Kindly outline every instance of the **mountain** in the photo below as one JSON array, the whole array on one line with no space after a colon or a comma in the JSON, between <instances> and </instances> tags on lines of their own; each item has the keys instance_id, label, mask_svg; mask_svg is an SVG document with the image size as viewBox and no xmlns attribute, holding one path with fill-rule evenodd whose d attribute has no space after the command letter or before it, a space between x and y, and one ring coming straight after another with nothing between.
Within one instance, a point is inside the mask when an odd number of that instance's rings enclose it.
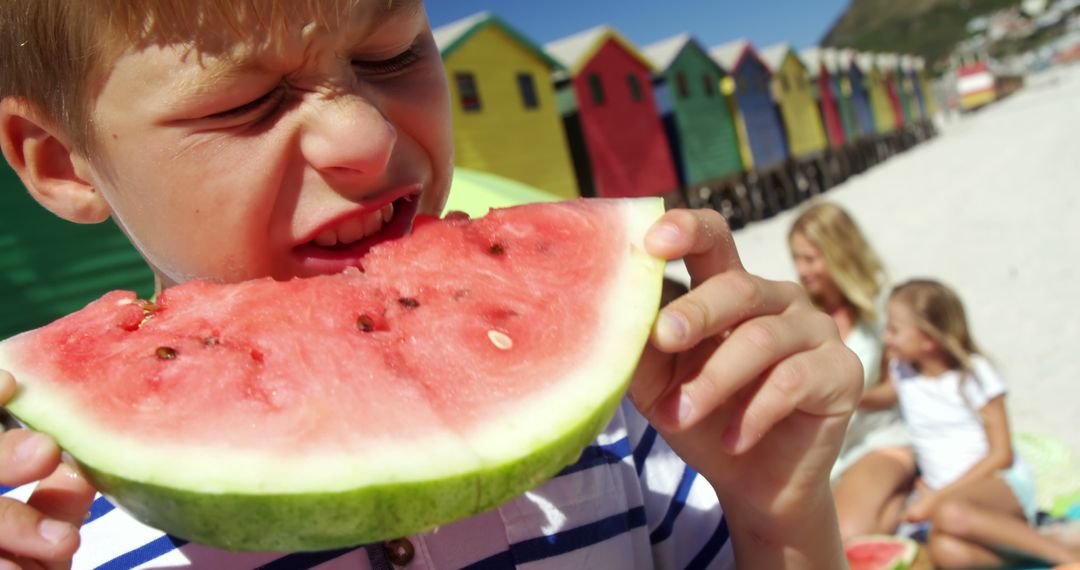
<instances>
[{"instance_id":1,"label":"mountain","mask_svg":"<svg viewBox=\"0 0 1080 570\"><path fill-rule=\"evenodd\" d=\"M851 0L848 7L822 39L820 45L838 47L851 47L859 50L904 53L922 56L931 65L948 55L956 44L968 36L966 25L974 17L1019 4L1019 0Z\"/></svg>"}]
</instances>

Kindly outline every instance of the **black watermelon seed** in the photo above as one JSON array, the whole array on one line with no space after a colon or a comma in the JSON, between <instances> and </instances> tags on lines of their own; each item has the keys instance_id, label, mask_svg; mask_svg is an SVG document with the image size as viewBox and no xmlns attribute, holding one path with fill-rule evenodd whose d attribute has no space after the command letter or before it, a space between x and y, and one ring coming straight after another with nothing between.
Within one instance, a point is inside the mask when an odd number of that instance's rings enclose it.
<instances>
[{"instance_id":1,"label":"black watermelon seed","mask_svg":"<svg viewBox=\"0 0 1080 570\"><path fill-rule=\"evenodd\" d=\"M503 254L505 250L503 245L500 243L496 243L489 246L488 251L490 254L498 256Z\"/></svg>"},{"instance_id":2,"label":"black watermelon seed","mask_svg":"<svg viewBox=\"0 0 1080 570\"><path fill-rule=\"evenodd\" d=\"M402 297L398 299L400 304L404 307L409 309L413 309L419 307L420 303L414 298L408 297Z\"/></svg>"},{"instance_id":3,"label":"black watermelon seed","mask_svg":"<svg viewBox=\"0 0 1080 570\"><path fill-rule=\"evenodd\" d=\"M209 336L203 339L203 343L205 347L211 347L215 346L219 344L219 339L214 336Z\"/></svg>"},{"instance_id":4,"label":"black watermelon seed","mask_svg":"<svg viewBox=\"0 0 1080 570\"><path fill-rule=\"evenodd\" d=\"M156 349L155 353L158 358L162 360L172 360L176 358L177 354L176 350L169 347L163 346Z\"/></svg>"},{"instance_id":5,"label":"black watermelon seed","mask_svg":"<svg viewBox=\"0 0 1080 570\"><path fill-rule=\"evenodd\" d=\"M370 316L366 314L361 314L358 318L357 324L359 329L364 332L372 332L375 328L375 323L374 319Z\"/></svg>"}]
</instances>

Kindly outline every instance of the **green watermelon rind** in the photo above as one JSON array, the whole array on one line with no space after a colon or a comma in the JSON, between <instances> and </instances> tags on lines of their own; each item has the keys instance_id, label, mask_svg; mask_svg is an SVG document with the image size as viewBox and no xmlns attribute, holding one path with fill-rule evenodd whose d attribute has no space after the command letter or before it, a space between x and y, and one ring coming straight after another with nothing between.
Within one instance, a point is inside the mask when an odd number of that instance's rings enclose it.
<instances>
[{"instance_id":1,"label":"green watermelon rind","mask_svg":"<svg viewBox=\"0 0 1080 570\"><path fill-rule=\"evenodd\" d=\"M332 549L379 541L424 531L443 523L487 511L542 483L576 460L582 448L589 444L611 419L621 399L621 393L616 393L601 405L596 413L558 439L519 460L485 470L431 481L418 481L372 486L344 492L267 495L248 495L236 493L208 495L126 480L83 465L88 478L111 499L140 520L152 526L203 544L231 550L291 551ZM277 522L273 535L266 534L262 525L251 526L235 523L251 518Z\"/></svg>"},{"instance_id":2,"label":"green watermelon rind","mask_svg":"<svg viewBox=\"0 0 1080 570\"><path fill-rule=\"evenodd\" d=\"M899 536L882 534L880 535L868 535L859 537L846 543L845 548L849 548L869 543L880 543L899 544L904 546L904 551L887 566L882 566L879 570L908 570L917 559L919 546L917 542L909 538Z\"/></svg>"},{"instance_id":3,"label":"green watermelon rind","mask_svg":"<svg viewBox=\"0 0 1080 570\"><path fill-rule=\"evenodd\" d=\"M477 445L474 454L458 462L455 454L462 448L431 450L430 470L408 470L415 458L398 464L389 456L386 471L401 475L392 483L371 483L360 477L344 478L344 484L310 489L264 489L255 493L238 491L231 484L193 486L178 467L188 460L243 464L243 459L226 456L200 458L189 453L170 453L167 447L152 451L144 444L130 444L122 436L105 443L91 430L71 429L80 425L73 407L70 414L57 413L57 395L21 388L7 407L30 426L54 435L60 445L78 459L85 473L100 491L144 523L185 539L231 550L300 551L332 549L405 536L489 510L542 483L578 458L582 449L602 431L617 409L648 337L658 307L664 262L646 254L641 241L646 230L664 212L661 200L622 200L631 249L609 294L599 322L619 322L611 335L599 335L597 354L562 386L562 396L553 389L508 416L506 429L464 435L467 441ZM138 473L139 478L117 476L108 465L154 464L140 455L181 456L156 472ZM541 432L531 425L537 416L562 415L560 433ZM0 343L0 366L26 381L7 352L18 337ZM567 393L580 393L581 383L602 370L607 381L592 381L592 393L567 402ZM287 457L280 460L284 480L311 473L291 471ZM422 448L402 452L426 455ZM264 457L258 467L267 467Z\"/></svg>"}]
</instances>

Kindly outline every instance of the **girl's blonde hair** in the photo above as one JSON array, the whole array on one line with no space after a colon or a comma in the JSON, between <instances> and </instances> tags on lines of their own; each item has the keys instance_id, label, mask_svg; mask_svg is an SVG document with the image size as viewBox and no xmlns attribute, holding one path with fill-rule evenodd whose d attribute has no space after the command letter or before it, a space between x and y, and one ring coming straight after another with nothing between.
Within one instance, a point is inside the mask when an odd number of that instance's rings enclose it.
<instances>
[{"instance_id":1,"label":"girl's blonde hair","mask_svg":"<svg viewBox=\"0 0 1080 570\"><path fill-rule=\"evenodd\" d=\"M796 219L789 232L789 241L796 235L801 235L815 245L823 255L828 273L845 298L855 309L859 318L868 322L876 322L878 317L878 300L888 280L884 266L850 215L840 207L832 203L822 202L811 206ZM816 305L820 300L814 299Z\"/></svg>"},{"instance_id":2,"label":"girl's blonde hair","mask_svg":"<svg viewBox=\"0 0 1080 570\"><path fill-rule=\"evenodd\" d=\"M915 317L917 327L933 339L941 347L952 368L957 368L973 376L972 355L982 354L971 334L962 302L954 291L940 282L928 279L914 279L897 286L891 293L890 299L900 303L909 308Z\"/></svg>"},{"instance_id":3,"label":"girl's blonde hair","mask_svg":"<svg viewBox=\"0 0 1080 570\"><path fill-rule=\"evenodd\" d=\"M43 118L64 129L76 150L86 153L95 146L89 111L110 65L126 49L199 40L220 41L230 38L237 41L249 40L256 35L280 37L296 20L334 26L341 14L347 14L359 4L358 0L0 0L0 86L0 98L15 97L30 103ZM376 10L423 9L420 0L385 0L373 4Z\"/></svg>"}]
</instances>

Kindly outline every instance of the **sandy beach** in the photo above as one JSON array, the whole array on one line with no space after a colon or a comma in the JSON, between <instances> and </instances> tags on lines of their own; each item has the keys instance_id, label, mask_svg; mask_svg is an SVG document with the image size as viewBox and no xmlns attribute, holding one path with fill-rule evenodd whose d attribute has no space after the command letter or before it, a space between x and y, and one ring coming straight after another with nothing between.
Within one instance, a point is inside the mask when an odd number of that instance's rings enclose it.
<instances>
[{"instance_id":1,"label":"sandy beach","mask_svg":"<svg viewBox=\"0 0 1080 570\"><path fill-rule=\"evenodd\" d=\"M1080 64L1031 77L1022 92L972 115L940 121L940 135L830 190L822 197L848 208L881 255L895 283L916 276L936 277L957 289L965 303L976 339L997 365L1011 389L1007 402L1014 432L1051 434L1065 440L1080 454L1080 151ZM737 231L735 237L747 269L772 279L796 280L786 245L786 234L799 209L792 210Z\"/></svg>"}]
</instances>

